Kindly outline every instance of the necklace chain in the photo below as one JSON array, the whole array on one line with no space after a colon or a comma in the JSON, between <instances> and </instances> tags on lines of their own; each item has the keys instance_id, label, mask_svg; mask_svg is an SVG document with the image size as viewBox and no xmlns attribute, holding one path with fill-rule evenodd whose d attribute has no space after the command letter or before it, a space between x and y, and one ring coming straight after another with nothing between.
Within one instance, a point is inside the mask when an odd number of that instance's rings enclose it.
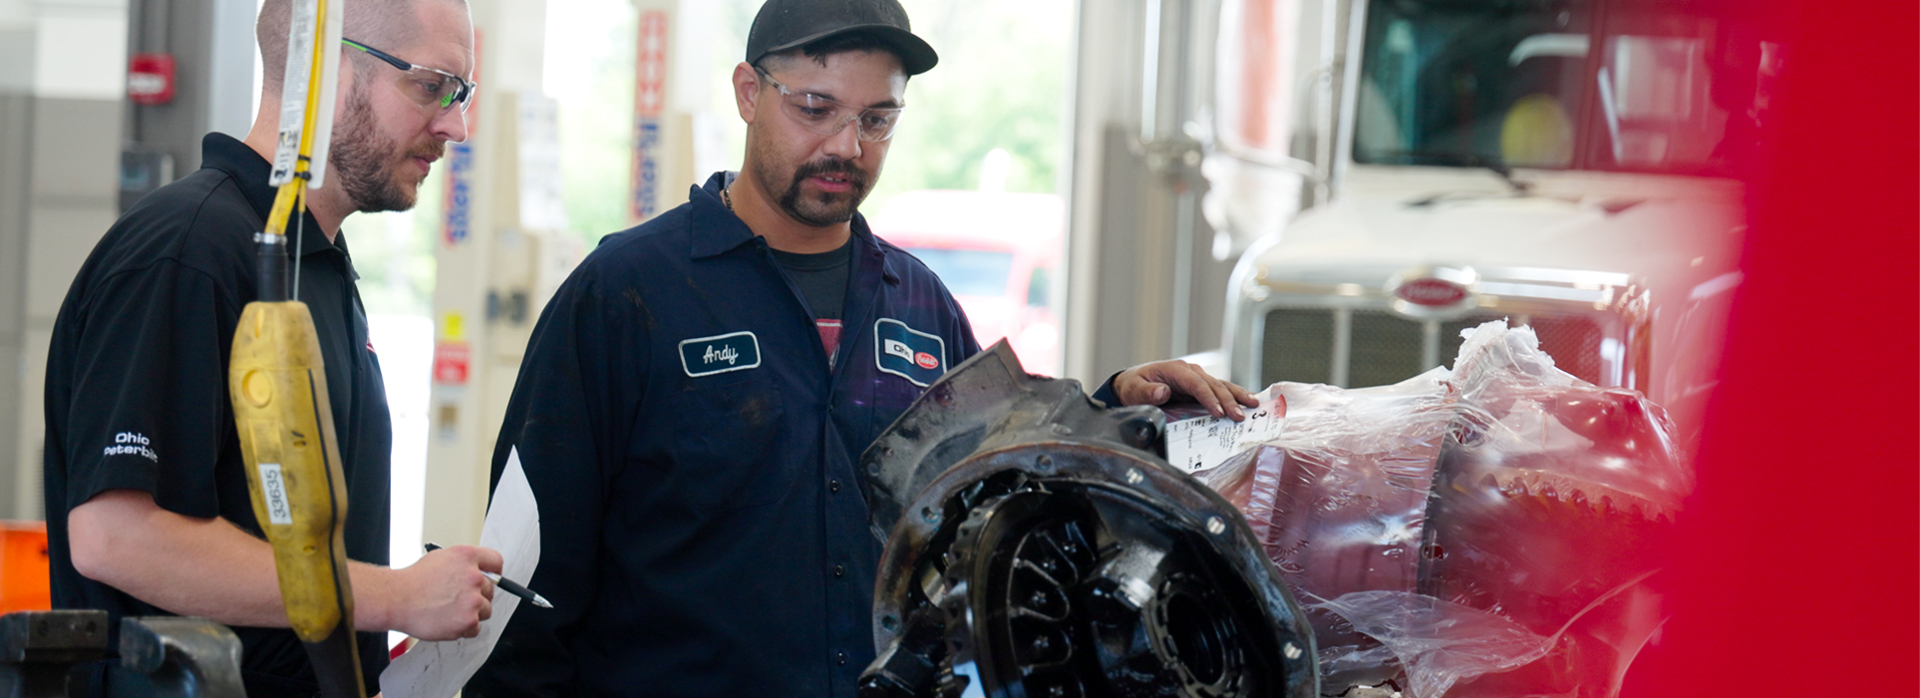
<instances>
[{"instance_id":1,"label":"necklace chain","mask_svg":"<svg viewBox=\"0 0 1920 698\"><path fill-rule=\"evenodd\" d=\"M721 192L721 198L723 203L730 212L734 211L734 206L731 200L729 189L723 188Z\"/></svg>"}]
</instances>

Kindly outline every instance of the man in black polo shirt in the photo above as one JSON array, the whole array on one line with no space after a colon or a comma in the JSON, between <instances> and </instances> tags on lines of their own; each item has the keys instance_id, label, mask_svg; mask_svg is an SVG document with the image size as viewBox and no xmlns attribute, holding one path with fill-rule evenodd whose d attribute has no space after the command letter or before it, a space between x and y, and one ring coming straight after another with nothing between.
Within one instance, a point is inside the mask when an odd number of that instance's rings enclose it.
<instances>
[{"instance_id":1,"label":"man in black polo shirt","mask_svg":"<svg viewBox=\"0 0 1920 698\"><path fill-rule=\"evenodd\" d=\"M103 238L78 274L59 312L47 366L45 490L55 607L107 609L112 616L177 614L203 616L235 627L245 646L243 677L250 696L313 696L317 689L311 667L282 610L272 554L253 515L225 380L232 338L241 309L256 297L253 234L262 230L276 191L268 185L269 157L275 145L291 0L266 0L257 28L267 79L259 113L244 143L217 132L204 139L203 168L139 201ZM387 570L391 426L379 368L340 223L352 212L407 209L445 142L465 139L464 109L473 61L471 23L463 0L399 0L348 4L336 121L326 186L311 190L292 250L300 270L298 298L308 305L318 331L347 490L346 543L359 630L363 666L371 691L388 656L382 631L397 630L430 640L472 636L489 613L492 586L481 571L498 571L502 558L494 551L464 546L433 553L405 570ZM94 694L141 695L144 682L109 659L87 672Z\"/></svg>"}]
</instances>

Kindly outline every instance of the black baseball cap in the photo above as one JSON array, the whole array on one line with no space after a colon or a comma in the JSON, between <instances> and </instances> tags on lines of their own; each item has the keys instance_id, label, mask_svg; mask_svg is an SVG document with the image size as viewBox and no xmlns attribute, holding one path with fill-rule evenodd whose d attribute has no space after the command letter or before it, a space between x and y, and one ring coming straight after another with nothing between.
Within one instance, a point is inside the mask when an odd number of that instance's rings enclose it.
<instances>
[{"instance_id":1,"label":"black baseball cap","mask_svg":"<svg viewBox=\"0 0 1920 698\"><path fill-rule=\"evenodd\" d=\"M907 13L897 0L766 0L752 23L747 44L746 61L755 65L767 55L788 51L836 35L855 33L867 34L891 47L901 58L905 72L910 76L926 72L938 63L938 55L925 41L911 33Z\"/></svg>"}]
</instances>

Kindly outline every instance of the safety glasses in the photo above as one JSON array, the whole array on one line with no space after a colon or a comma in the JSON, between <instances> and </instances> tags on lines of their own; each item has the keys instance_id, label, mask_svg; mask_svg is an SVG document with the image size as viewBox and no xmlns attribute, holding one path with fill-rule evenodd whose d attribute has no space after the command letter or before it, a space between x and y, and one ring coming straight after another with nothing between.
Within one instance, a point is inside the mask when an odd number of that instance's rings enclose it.
<instances>
[{"instance_id":1,"label":"safety glasses","mask_svg":"<svg viewBox=\"0 0 1920 698\"><path fill-rule=\"evenodd\" d=\"M470 99L477 88L476 84L448 72L424 66L415 65L351 39L342 39L343 43L352 48L360 50L406 73L405 90L411 98L422 106L447 111L457 106L464 113L470 104Z\"/></svg>"},{"instance_id":2,"label":"safety glasses","mask_svg":"<svg viewBox=\"0 0 1920 698\"><path fill-rule=\"evenodd\" d=\"M765 69L755 66L756 72L782 95L783 111L795 122L810 131L827 136L837 135L850 123L857 123L857 135L860 141L881 142L889 140L904 108L866 108L845 104L819 95L794 91L773 78Z\"/></svg>"}]
</instances>

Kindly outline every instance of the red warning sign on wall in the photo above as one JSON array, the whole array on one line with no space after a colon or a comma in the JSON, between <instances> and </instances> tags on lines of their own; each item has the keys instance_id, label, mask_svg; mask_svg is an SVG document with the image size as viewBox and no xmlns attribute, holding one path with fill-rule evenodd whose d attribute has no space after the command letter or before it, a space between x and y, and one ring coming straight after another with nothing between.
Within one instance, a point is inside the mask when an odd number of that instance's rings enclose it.
<instances>
[{"instance_id":1,"label":"red warning sign on wall","mask_svg":"<svg viewBox=\"0 0 1920 698\"><path fill-rule=\"evenodd\" d=\"M433 381L437 384L448 386L461 386L467 384L469 379L471 350L468 343L459 341L441 341L436 343L432 371Z\"/></svg>"}]
</instances>

